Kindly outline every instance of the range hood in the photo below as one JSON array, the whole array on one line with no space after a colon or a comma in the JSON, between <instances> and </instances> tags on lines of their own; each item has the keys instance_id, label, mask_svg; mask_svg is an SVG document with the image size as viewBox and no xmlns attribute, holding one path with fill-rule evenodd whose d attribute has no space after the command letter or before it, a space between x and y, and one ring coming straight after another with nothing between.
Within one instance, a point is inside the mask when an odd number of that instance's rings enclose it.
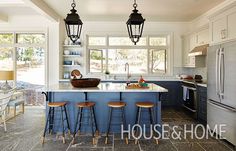
<instances>
[{"instance_id":1,"label":"range hood","mask_svg":"<svg viewBox=\"0 0 236 151\"><path fill-rule=\"evenodd\" d=\"M207 54L207 49L208 51L209 44L204 44L206 45L201 45L194 48L188 55L189 56L202 56Z\"/></svg>"}]
</instances>

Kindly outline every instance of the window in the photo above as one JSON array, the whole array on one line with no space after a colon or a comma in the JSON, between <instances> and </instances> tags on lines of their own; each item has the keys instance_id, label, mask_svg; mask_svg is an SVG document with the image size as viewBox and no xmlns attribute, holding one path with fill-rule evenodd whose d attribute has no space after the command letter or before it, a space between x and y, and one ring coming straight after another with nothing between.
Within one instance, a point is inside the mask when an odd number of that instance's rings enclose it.
<instances>
[{"instance_id":1,"label":"window","mask_svg":"<svg viewBox=\"0 0 236 151\"><path fill-rule=\"evenodd\" d=\"M108 49L108 58L107 56L108 62L108 71L115 74L125 73L124 66L126 63L130 63L129 64L130 73L134 74L137 73L147 73L147 50L145 49Z\"/></svg>"},{"instance_id":2,"label":"window","mask_svg":"<svg viewBox=\"0 0 236 151\"><path fill-rule=\"evenodd\" d=\"M0 44L13 44L14 40L13 34L9 33L1 33L0 36Z\"/></svg>"},{"instance_id":3,"label":"window","mask_svg":"<svg viewBox=\"0 0 236 151\"><path fill-rule=\"evenodd\" d=\"M129 37L109 37L109 45L112 46L132 46L133 44L133 43L130 39ZM146 45L146 38L140 38L139 43L138 41L137 45L144 45L142 46Z\"/></svg>"},{"instance_id":4,"label":"window","mask_svg":"<svg viewBox=\"0 0 236 151\"><path fill-rule=\"evenodd\" d=\"M13 70L13 52L14 48L10 47L0 47L0 69L3 70Z\"/></svg>"},{"instance_id":5,"label":"window","mask_svg":"<svg viewBox=\"0 0 236 151\"><path fill-rule=\"evenodd\" d=\"M91 36L88 36L89 65L88 72L92 74L95 73L103 73L107 70L112 74L126 74L125 68L125 64L128 63L131 74L152 74L156 75L163 74L167 74L169 66L168 61L168 51L170 50L168 42L168 35L160 36L142 37L135 47L129 38L130 37L114 36L99 36L95 37Z\"/></svg>"},{"instance_id":6,"label":"window","mask_svg":"<svg viewBox=\"0 0 236 151\"><path fill-rule=\"evenodd\" d=\"M91 45L98 46L105 46L106 44L106 37L91 37L87 40L89 41L89 45L90 45L93 46Z\"/></svg>"},{"instance_id":7,"label":"window","mask_svg":"<svg viewBox=\"0 0 236 151\"><path fill-rule=\"evenodd\" d=\"M45 42L45 34L16 34L16 42L20 44L44 44Z\"/></svg>"}]
</instances>

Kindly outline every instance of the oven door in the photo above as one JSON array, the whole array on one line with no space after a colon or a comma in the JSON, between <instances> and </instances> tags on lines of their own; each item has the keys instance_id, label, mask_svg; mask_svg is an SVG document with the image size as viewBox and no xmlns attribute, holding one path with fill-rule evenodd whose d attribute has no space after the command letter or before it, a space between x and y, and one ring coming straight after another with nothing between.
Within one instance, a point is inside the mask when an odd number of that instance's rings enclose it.
<instances>
[{"instance_id":1,"label":"oven door","mask_svg":"<svg viewBox=\"0 0 236 151\"><path fill-rule=\"evenodd\" d=\"M183 91L187 89L188 93L188 97L184 96L182 96L187 98L184 99L183 97L183 107L184 107L190 111L196 113L197 111L197 89L194 87L183 85L182 84L183 90ZM186 94L185 92L184 94Z\"/></svg>"}]
</instances>

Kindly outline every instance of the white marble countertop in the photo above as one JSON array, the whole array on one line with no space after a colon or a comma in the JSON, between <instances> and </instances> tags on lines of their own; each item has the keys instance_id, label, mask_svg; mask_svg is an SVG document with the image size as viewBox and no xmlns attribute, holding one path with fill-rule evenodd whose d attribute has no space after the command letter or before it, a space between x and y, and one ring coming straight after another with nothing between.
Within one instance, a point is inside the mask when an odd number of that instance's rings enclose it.
<instances>
[{"instance_id":1,"label":"white marble countertop","mask_svg":"<svg viewBox=\"0 0 236 151\"><path fill-rule=\"evenodd\" d=\"M140 89L127 89L125 83L112 83L106 82L108 83L100 83L97 87L85 88L77 88L73 87L70 83L61 83L49 86L48 88L41 89L41 91L52 92L168 92L168 90L164 88L153 83L148 83L148 87L150 88Z\"/></svg>"}]
</instances>

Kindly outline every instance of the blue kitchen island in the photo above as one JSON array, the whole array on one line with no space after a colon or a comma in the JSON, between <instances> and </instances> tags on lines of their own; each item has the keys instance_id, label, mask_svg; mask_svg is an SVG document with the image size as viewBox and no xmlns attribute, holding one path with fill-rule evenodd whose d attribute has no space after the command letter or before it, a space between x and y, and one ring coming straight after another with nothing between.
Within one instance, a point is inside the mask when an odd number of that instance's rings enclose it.
<instances>
[{"instance_id":1,"label":"blue kitchen island","mask_svg":"<svg viewBox=\"0 0 236 151\"><path fill-rule=\"evenodd\" d=\"M147 101L155 103L155 115L156 123L161 125L161 102L160 97L162 93L166 93L169 91L164 88L153 83L148 83L149 88L141 89L127 89L125 83L108 83L110 82L105 83L101 82L98 87L86 88L75 88L69 83L61 83L54 85L49 86L49 87L44 89L43 92L46 92L48 97L46 101L53 102L68 101L67 110L69 117L69 121L72 133L74 129L74 125L76 120L77 110L76 104L79 102L83 102L86 100L91 101L96 103L95 108L95 113L97 121L99 131L102 133L106 132L108 120L109 109L107 103L111 101L117 101L121 100L127 104L125 108L126 123L131 126L135 124L136 113L137 109L135 103L141 101ZM114 124L111 129L112 132L120 132L120 125L119 123L120 119L118 111L114 116L113 121ZM82 131L89 131L88 126L82 126ZM84 124L88 122L88 118L85 118ZM149 116L148 115L142 118L147 120ZM58 116L61 114L58 112Z\"/></svg>"}]
</instances>

